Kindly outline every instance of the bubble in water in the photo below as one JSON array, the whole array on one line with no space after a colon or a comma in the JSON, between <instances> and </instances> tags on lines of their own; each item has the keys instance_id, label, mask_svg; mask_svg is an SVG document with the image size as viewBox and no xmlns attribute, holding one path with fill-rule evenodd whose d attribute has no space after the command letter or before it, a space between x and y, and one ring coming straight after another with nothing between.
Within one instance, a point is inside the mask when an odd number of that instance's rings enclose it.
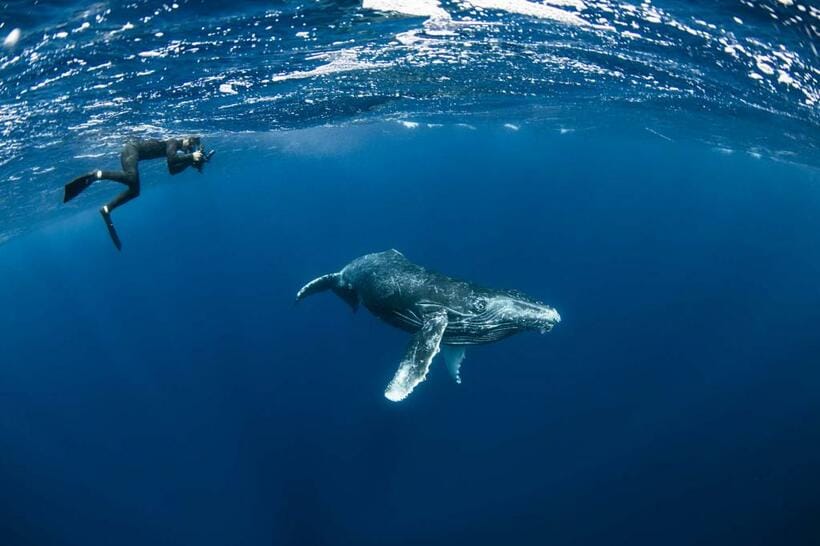
<instances>
[{"instance_id":1,"label":"bubble in water","mask_svg":"<svg viewBox=\"0 0 820 546\"><path fill-rule=\"evenodd\" d=\"M4 47L10 48L15 46L19 40L21 36L21 31L19 28L15 28L8 34L3 43Z\"/></svg>"}]
</instances>

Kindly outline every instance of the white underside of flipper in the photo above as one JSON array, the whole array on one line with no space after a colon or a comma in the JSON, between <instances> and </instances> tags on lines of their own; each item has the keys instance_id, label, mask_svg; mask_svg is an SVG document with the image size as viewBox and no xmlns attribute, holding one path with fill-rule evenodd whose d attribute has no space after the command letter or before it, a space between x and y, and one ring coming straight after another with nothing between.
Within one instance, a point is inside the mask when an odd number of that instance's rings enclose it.
<instances>
[{"instance_id":1,"label":"white underside of flipper","mask_svg":"<svg viewBox=\"0 0 820 546\"><path fill-rule=\"evenodd\" d=\"M456 346L444 345L441 350L447 369L457 384L461 384L460 367L466 355L466 347L462 346Z\"/></svg>"},{"instance_id":2,"label":"white underside of flipper","mask_svg":"<svg viewBox=\"0 0 820 546\"><path fill-rule=\"evenodd\" d=\"M417 385L426 379L432 360L439 353L441 340L448 323L446 311L441 310L426 316L422 327L413 337L395 375L389 384L385 392L385 397L390 400L396 402L403 400L410 394Z\"/></svg>"}]
</instances>

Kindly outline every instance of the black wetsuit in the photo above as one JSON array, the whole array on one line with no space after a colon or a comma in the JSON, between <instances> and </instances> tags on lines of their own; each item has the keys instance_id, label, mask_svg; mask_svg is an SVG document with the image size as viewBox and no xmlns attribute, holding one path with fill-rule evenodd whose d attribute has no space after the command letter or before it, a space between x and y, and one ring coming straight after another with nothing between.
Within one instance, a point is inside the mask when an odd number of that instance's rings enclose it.
<instances>
[{"instance_id":1,"label":"black wetsuit","mask_svg":"<svg viewBox=\"0 0 820 546\"><path fill-rule=\"evenodd\" d=\"M214 151L202 156L196 163L192 151L196 145L201 150L199 137L186 137L186 146L183 145L183 139L155 140L143 140L131 141L125 145L121 154L122 171L94 171L81 176L65 185L64 190L64 202L70 201L98 180L109 180L121 183L127 186L127 190L117 196L100 210L115 246L120 249L121 243L111 219L111 211L140 195L140 181L138 167L139 161L166 157L169 172L173 175L181 172L191 165L195 166L201 170L203 164L209 160Z\"/></svg>"},{"instance_id":2,"label":"black wetsuit","mask_svg":"<svg viewBox=\"0 0 820 546\"><path fill-rule=\"evenodd\" d=\"M177 153L183 149L182 140L174 139L168 140L145 140L133 141L126 144L121 154L122 171L102 171L98 178L96 172L92 173L96 180L110 180L125 184L129 188L113 199L107 206L109 212L140 195L140 179L137 165L139 161L166 157L169 172L173 175L183 171L188 167L194 164L193 155L189 153Z\"/></svg>"}]
</instances>

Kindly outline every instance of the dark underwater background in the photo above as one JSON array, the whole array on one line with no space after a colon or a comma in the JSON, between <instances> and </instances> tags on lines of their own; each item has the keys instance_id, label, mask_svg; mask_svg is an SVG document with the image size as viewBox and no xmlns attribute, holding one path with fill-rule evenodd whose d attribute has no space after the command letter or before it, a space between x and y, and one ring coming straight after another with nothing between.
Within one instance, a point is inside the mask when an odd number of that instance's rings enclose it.
<instances>
[{"instance_id":1,"label":"dark underwater background","mask_svg":"<svg viewBox=\"0 0 820 546\"><path fill-rule=\"evenodd\" d=\"M820 173L817 107L774 91L736 90L700 99L630 94L606 83L560 101L561 87L545 88L543 97L466 86L430 91L441 63L395 62L384 77L378 68L306 79L289 97L262 101L252 96L236 107L231 120L217 91L195 74L193 97L202 99L201 118L172 121L178 86L153 80L158 93L137 104L117 103L122 112L78 130L70 118L98 99L91 83L105 71L120 71L113 49L128 43L91 41L85 55L112 55L114 65L31 90L51 73L11 72L24 61L61 63L63 49L31 59L55 40L26 44L26 33L1 70L0 112L11 120L0 157L3 242L0 246L0 545L820 545ZM409 339L361 309L356 314L329 292L296 304L295 291L314 278L369 252L400 249L412 262L491 287L518 289L559 309L563 321L548 334L527 333L490 345L468 347L461 385L435 360L427 380L403 403L382 396ZM114 168L125 137L198 132L217 154L201 175L193 170L170 178L161 160L141 165L142 197L113 213L124 247L114 250L96 208L120 190L113 182L97 185L63 208L60 191L68 179L94 168ZM4 15L52 36L67 17L75 28L84 20L79 6L41 4L40 20L13 2ZM258 2L207 10L207 5L181 2L198 29L245 11L249 27L263 10ZM503 24L491 28L535 37L565 28L519 15L492 14ZM113 19L128 10L154 10L153 3L105 4L86 18L109 31L137 17ZM358 20L361 6L353 3L321 3L312 14L317 28L338 17ZM745 4L697 4L705 12L755 21ZM362 89L407 86L403 101L365 100ZM783 39L809 67L814 25L806 38ZM491 48L479 72L489 81L506 55ZM386 33L421 24L418 19L374 20ZM233 57L240 71L263 62L241 47ZM171 58L143 58L168 63L168 77L189 74ZM817 92L811 69L802 75L810 95ZM664 2L669 12L697 8ZM294 3L273 3L286 16ZM127 80L112 96L128 96Z\"/></svg>"},{"instance_id":2,"label":"dark underwater background","mask_svg":"<svg viewBox=\"0 0 820 546\"><path fill-rule=\"evenodd\" d=\"M356 131L340 150L272 158L256 152L226 151L200 176L192 171L159 186L116 214L125 250L115 253L93 208L3 246L1 299L4 364L0 373L3 488L0 492L5 544L544 544L812 544L818 533L820 430L820 335L818 175L803 167L735 156L656 140L484 127L408 131L375 125ZM361 253L394 247L429 267L493 286L518 288L558 307L564 320L549 335L527 334L468 350L460 386L435 362L429 377L404 403L393 404L381 395L404 351L408 337L327 294L294 305L294 294L306 280L338 269ZM316 130L312 137L338 142L339 130Z\"/></svg>"}]
</instances>

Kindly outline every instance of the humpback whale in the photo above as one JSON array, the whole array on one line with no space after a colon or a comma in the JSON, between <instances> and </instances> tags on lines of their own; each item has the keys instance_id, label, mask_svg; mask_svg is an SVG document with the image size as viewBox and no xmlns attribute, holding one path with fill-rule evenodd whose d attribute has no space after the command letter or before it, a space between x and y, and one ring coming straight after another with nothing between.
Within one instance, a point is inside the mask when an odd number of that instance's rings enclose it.
<instances>
[{"instance_id":1,"label":"humpback whale","mask_svg":"<svg viewBox=\"0 0 820 546\"><path fill-rule=\"evenodd\" d=\"M447 367L457 383L461 382L460 367L464 357L465 346L493 342L527 330L547 332L562 319L555 309L515 291L489 289L431 271L411 262L395 249L358 257L340 271L316 278L300 289L296 297L297 301L319 292L330 290L356 310L360 302L373 314L393 326L413 334L399 367L385 391L385 397L396 402L405 399L419 383L424 381L434 358L442 348Z\"/></svg>"}]
</instances>

